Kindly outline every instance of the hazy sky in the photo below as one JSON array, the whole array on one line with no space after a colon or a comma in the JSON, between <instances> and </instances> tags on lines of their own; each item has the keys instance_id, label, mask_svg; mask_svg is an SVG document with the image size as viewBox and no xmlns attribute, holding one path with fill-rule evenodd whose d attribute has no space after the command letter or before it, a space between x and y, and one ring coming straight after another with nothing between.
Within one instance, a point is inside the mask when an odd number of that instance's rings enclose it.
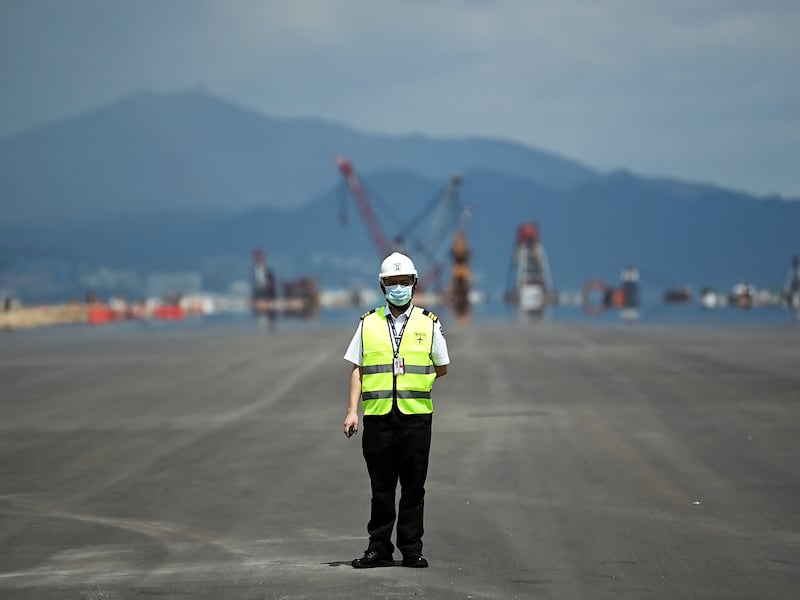
<instances>
[{"instance_id":1,"label":"hazy sky","mask_svg":"<svg viewBox=\"0 0 800 600\"><path fill-rule=\"evenodd\" d=\"M72 116L142 90L170 92L198 88L272 116L320 117L372 133L421 133L436 137L488 136L512 140L577 160L602 171L624 166L640 174L703 181L761 194L776 192L800 197L800 0L0 0L0 136L7 136L56 119Z\"/></svg>"}]
</instances>

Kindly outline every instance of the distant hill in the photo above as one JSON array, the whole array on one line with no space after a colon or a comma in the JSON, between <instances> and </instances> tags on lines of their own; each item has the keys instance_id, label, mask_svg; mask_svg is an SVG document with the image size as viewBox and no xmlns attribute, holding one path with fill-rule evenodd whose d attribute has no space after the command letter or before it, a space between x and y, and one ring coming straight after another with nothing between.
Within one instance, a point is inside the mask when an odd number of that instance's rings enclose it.
<instances>
[{"instance_id":1,"label":"distant hill","mask_svg":"<svg viewBox=\"0 0 800 600\"><path fill-rule=\"evenodd\" d=\"M512 175L522 176L559 190L593 179L595 172L577 163L515 143L484 139L434 139L418 135L398 137L367 134L316 119L276 119L247 110L199 91L168 95L142 93L88 114L0 140L0 194L4 208L1 223L13 224L31 221L78 222L97 215L146 214L155 210L214 209L241 210L257 206L296 208L333 186L340 176L331 158L339 153L351 158L360 172L388 169L404 169L442 182L454 173L475 168L489 168Z\"/></svg>"},{"instance_id":2,"label":"distant hill","mask_svg":"<svg viewBox=\"0 0 800 600\"><path fill-rule=\"evenodd\" d=\"M325 287L374 284L378 257L362 219L330 156L341 152L353 160L387 235L393 236L439 194L453 173L464 175L459 200L475 208L467 227L477 285L498 297L507 283L515 228L525 220L539 221L555 285L562 290L576 290L588 279L597 277L613 283L627 263L639 267L645 293L655 297L666 287L687 283L725 288L744 278L761 287L776 288L781 284L791 255L799 252L800 203L779 198L757 198L713 186L639 176L625 171L602 174L546 153L507 142L475 139L436 140L419 136L395 137L370 135L318 120L273 120L198 92L166 96L140 94L100 111L0 141L0 287L56 296L76 287L81 274L103 268L139 272L200 271L208 289L225 290L233 281L249 279L250 250L263 246L280 280L312 275ZM424 232L419 226L407 238L413 255ZM440 244L441 256L446 261L447 239Z\"/></svg>"}]
</instances>

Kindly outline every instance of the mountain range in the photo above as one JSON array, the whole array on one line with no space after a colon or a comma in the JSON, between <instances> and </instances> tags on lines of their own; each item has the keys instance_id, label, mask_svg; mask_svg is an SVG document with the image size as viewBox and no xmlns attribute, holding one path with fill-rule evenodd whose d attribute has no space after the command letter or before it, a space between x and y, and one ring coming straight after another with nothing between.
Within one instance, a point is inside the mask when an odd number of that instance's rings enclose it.
<instances>
[{"instance_id":1,"label":"mountain range","mask_svg":"<svg viewBox=\"0 0 800 600\"><path fill-rule=\"evenodd\" d=\"M498 295L509 282L512 248L517 225L529 220L539 222L554 284L561 289L577 289L590 277L615 283L621 269L631 263L641 270L643 288L652 292L683 283L727 288L742 278L767 289L780 286L791 256L799 251L800 201L778 197L758 198L719 186L643 176L624 170L603 173L569 159L509 141L477 138L437 139L423 135L393 136L369 134L318 119L277 119L245 109L200 91L166 95L141 93L83 115L0 140L0 286L21 295L63 294L67 288L77 289L79 274L102 268L143 272L199 271L208 289L224 290L234 281L249 279L250 250L261 246L280 280L313 275L323 288L372 284L381 257L332 157L342 154L352 161L387 237L406 229L411 256L433 246L426 228L431 209L454 174L462 178L457 201L473 210L465 227L472 250L476 285ZM438 256L447 264L447 235L435 238ZM47 268L46 286L37 272Z\"/></svg>"}]
</instances>

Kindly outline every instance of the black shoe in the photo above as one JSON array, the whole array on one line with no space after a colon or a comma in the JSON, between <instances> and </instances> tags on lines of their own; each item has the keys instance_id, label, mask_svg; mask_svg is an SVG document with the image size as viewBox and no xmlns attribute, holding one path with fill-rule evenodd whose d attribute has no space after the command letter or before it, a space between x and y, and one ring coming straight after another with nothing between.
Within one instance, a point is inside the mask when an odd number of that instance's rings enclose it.
<instances>
[{"instance_id":1,"label":"black shoe","mask_svg":"<svg viewBox=\"0 0 800 600\"><path fill-rule=\"evenodd\" d=\"M420 554L410 554L412 553L403 556L402 564L404 567L417 568L427 568L429 565L427 560Z\"/></svg>"},{"instance_id":2,"label":"black shoe","mask_svg":"<svg viewBox=\"0 0 800 600\"><path fill-rule=\"evenodd\" d=\"M363 568L386 567L394 565L394 558L390 555L382 555L373 550L367 550L363 557L354 559L351 564L355 568Z\"/></svg>"}]
</instances>

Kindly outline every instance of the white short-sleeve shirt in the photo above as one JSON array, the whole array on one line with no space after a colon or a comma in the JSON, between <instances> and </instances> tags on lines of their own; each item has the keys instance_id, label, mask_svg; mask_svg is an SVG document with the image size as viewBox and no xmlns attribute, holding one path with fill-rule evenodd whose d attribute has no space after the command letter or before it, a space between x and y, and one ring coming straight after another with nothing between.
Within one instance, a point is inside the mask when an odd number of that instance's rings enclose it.
<instances>
[{"instance_id":1,"label":"white short-sleeve shirt","mask_svg":"<svg viewBox=\"0 0 800 600\"><path fill-rule=\"evenodd\" d=\"M450 362L447 345L442 329L441 324L438 320L434 324L432 346L431 353L432 361L435 366L441 366L448 365ZM362 366L362 338L361 333L362 321L359 321L357 328L344 355L344 359L353 364L358 366ZM392 316L387 304L384 308L384 313L388 318L394 321L396 330L399 332L410 315L413 305L410 305L408 309L396 318Z\"/></svg>"}]
</instances>

